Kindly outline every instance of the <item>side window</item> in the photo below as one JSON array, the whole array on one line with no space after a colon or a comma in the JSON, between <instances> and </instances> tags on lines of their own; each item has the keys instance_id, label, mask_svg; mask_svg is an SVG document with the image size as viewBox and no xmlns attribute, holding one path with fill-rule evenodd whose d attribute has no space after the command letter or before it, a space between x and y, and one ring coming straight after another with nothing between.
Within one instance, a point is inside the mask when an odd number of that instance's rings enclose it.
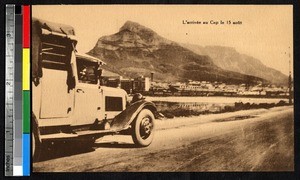
<instances>
[{"instance_id":1,"label":"side window","mask_svg":"<svg viewBox=\"0 0 300 180\"><path fill-rule=\"evenodd\" d=\"M105 99L105 111L122 111L123 104L122 97L114 97L106 96Z\"/></svg>"},{"instance_id":2,"label":"side window","mask_svg":"<svg viewBox=\"0 0 300 180\"><path fill-rule=\"evenodd\" d=\"M84 60L85 59L77 58L77 68L78 78L79 82L84 83L93 84L97 84L97 82L98 80L96 75L97 67L98 66L97 63Z\"/></svg>"}]
</instances>

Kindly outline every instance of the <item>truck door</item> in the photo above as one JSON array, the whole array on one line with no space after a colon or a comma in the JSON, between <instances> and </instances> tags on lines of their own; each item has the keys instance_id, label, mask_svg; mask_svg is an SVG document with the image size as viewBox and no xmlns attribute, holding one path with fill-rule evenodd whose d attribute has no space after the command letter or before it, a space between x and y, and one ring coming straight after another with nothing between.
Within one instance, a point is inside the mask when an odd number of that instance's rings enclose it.
<instances>
[{"instance_id":1,"label":"truck door","mask_svg":"<svg viewBox=\"0 0 300 180\"><path fill-rule=\"evenodd\" d=\"M41 91L41 101L40 118L61 118L70 116L73 110L74 92L74 87L70 84L70 80L72 80L72 70L70 62L72 57L73 52L73 48L70 40L65 40L61 38L56 38L52 36L48 38L46 37L43 38L41 44L41 60L42 68Z\"/></svg>"},{"instance_id":2,"label":"truck door","mask_svg":"<svg viewBox=\"0 0 300 180\"><path fill-rule=\"evenodd\" d=\"M75 109L73 121L72 125L78 125L91 124L95 122L95 120L100 118L102 97L100 91L98 81L96 74L96 71L98 64L97 62L93 62L82 58L76 58L77 72L78 80L76 84L75 93Z\"/></svg>"}]
</instances>

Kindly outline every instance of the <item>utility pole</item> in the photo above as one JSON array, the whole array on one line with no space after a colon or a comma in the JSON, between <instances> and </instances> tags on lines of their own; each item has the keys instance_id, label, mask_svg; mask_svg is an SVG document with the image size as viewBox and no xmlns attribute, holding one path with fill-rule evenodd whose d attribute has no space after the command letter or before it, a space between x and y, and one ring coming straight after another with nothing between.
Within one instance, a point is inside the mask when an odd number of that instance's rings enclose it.
<instances>
[{"instance_id":1,"label":"utility pole","mask_svg":"<svg viewBox=\"0 0 300 180\"><path fill-rule=\"evenodd\" d=\"M289 103L291 106L292 102L292 90L291 92L292 84L291 69L291 61L290 50L290 46L289 49L289 55L288 53L289 57L289 73L288 82L289 96Z\"/></svg>"}]
</instances>

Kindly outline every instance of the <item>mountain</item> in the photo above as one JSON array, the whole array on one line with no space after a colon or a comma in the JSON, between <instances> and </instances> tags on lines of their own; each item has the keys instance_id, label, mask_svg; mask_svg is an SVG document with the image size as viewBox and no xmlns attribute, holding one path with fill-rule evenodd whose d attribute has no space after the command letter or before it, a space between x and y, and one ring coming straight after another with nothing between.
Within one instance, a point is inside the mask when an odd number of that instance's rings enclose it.
<instances>
[{"instance_id":1,"label":"mountain","mask_svg":"<svg viewBox=\"0 0 300 180\"><path fill-rule=\"evenodd\" d=\"M197 45L186 44L182 44L183 47L187 48L200 55L206 55L211 57L213 61L217 66L221 67L225 70L229 70L240 73L254 76L262 78L268 80L274 84L283 85L287 85L288 81L288 77L279 71L269 67L265 65L259 60L255 58L248 55L242 54L238 52L232 47L214 46L208 46L204 47Z\"/></svg>"},{"instance_id":2,"label":"mountain","mask_svg":"<svg viewBox=\"0 0 300 180\"><path fill-rule=\"evenodd\" d=\"M88 52L88 54L99 58L105 61L108 64L103 68L119 74L125 77L134 78L142 75L149 76L151 72L154 72L154 77L155 81L163 81L168 82L192 80L205 81L220 81L228 83L257 83L257 81L261 81L266 82L262 78L246 75L236 72L224 70L214 64L213 60L208 55L200 55L186 48L175 42L169 40L162 37L152 30L135 22L128 21L120 28L119 32L112 35L100 37L97 42L94 48Z\"/></svg>"}]
</instances>

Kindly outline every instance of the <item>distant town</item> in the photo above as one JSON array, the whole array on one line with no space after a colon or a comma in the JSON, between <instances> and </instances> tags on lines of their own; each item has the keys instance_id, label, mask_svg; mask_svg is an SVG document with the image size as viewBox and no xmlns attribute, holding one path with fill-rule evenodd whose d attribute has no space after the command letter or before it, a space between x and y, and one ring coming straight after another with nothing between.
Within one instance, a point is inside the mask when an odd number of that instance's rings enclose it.
<instances>
[{"instance_id":1,"label":"distant town","mask_svg":"<svg viewBox=\"0 0 300 180\"><path fill-rule=\"evenodd\" d=\"M188 80L188 82L156 82L154 79L154 73L151 73L150 77L142 76L132 79L123 78L123 77L115 73L108 71L104 71L103 75L103 85L114 87L118 87L124 89L128 94L141 93L144 95L153 96L229 96L262 97L274 97L287 98L293 95L293 86L290 78L290 83L285 86L281 86L270 84L264 84L259 81L256 85L240 84L227 84L222 82L196 81Z\"/></svg>"}]
</instances>

